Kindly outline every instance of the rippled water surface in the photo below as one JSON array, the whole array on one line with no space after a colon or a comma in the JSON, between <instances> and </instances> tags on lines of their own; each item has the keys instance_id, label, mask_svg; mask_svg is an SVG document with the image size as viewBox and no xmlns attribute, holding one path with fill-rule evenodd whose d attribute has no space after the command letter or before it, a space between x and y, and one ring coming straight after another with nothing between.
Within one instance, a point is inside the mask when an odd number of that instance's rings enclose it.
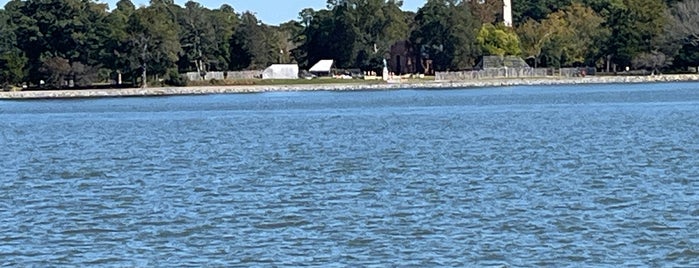
<instances>
[{"instance_id":1,"label":"rippled water surface","mask_svg":"<svg viewBox=\"0 0 699 268\"><path fill-rule=\"evenodd\" d=\"M626 266L699 267L699 83L615 85L552 87L518 87L475 90L270 93L265 94L74 100L0 101L0 265L19 266L301 266L412 266L416 267L453 266Z\"/></svg>"}]
</instances>

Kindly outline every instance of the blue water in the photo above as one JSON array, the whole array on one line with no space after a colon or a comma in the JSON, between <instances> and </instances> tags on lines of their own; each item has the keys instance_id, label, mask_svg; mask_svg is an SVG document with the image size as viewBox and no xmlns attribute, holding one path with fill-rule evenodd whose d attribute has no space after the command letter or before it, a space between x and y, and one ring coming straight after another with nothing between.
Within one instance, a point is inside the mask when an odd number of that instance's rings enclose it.
<instances>
[{"instance_id":1,"label":"blue water","mask_svg":"<svg viewBox=\"0 0 699 268\"><path fill-rule=\"evenodd\" d=\"M344 92L304 92L143 98L18 101L0 101L0 266L193 266L436 267L451 266L508 267L627 266L699 267L699 83L498 88L477 90L451 90Z\"/></svg>"}]
</instances>

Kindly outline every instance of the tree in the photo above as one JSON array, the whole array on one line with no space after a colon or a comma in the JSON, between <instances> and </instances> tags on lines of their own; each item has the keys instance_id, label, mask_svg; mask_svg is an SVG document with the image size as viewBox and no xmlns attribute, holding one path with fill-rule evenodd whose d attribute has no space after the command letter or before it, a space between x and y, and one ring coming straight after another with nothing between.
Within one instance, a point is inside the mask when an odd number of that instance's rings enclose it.
<instances>
[{"instance_id":1,"label":"tree","mask_svg":"<svg viewBox=\"0 0 699 268\"><path fill-rule=\"evenodd\" d=\"M296 21L290 21L280 25L277 29L278 39L280 51L280 63L298 63L297 59L293 56L293 51L297 50L302 44L302 41L298 37L302 35L304 30L303 26L300 22Z\"/></svg>"},{"instance_id":2,"label":"tree","mask_svg":"<svg viewBox=\"0 0 699 268\"><path fill-rule=\"evenodd\" d=\"M54 88L61 88L67 85L67 78L71 72L71 66L70 61L66 59L61 57L52 57L45 60L39 70L46 75L47 81L47 85Z\"/></svg>"},{"instance_id":3,"label":"tree","mask_svg":"<svg viewBox=\"0 0 699 268\"><path fill-rule=\"evenodd\" d=\"M279 50L277 37L272 28L260 22L255 15L249 12L246 12L241 15L241 23L237 28L231 39L230 51L231 59L231 70L254 69L263 69L272 64L278 61Z\"/></svg>"},{"instance_id":4,"label":"tree","mask_svg":"<svg viewBox=\"0 0 699 268\"><path fill-rule=\"evenodd\" d=\"M113 71L117 71L117 76L124 74L133 81L136 75L135 70L139 69L141 65L136 58L131 55L130 40L130 34L127 28L129 20L136 10L134 4L129 0L119 0L116 4L116 8L107 16L106 20L110 30L109 35L106 41L106 45L105 53L102 58L106 67ZM115 77L118 81L120 77Z\"/></svg>"},{"instance_id":5,"label":"tree","mask_svg":"<svg viewBox=\"0 0 699 268\"><path fill-rule=\"evenodd\" d=\"M604 25L605 19L596 13L594 10L579 3L574 3L562 10L562 17L566 22L569 31L560 31L558 32L571 34L568 44L565 49L568 61L566 64L581 63L594 64L596 59L599 55L603 42L609 38L611 33Z\"/></svg>"},{"instance_id":6,"label":"tree","mask_svg":"<svg viewBox=\"0 0 699 268\"><path fill-rule=\"evenodd\" d=\"M336 66L340 68L349 68L353 67L354 62L357 58L358 54L358 45L360 41L360 31L356 23L356 14L351 9L352 5L346 0L342 4L338 4L332 8L333 17L331 31L328 35L328 48L334 56Z\"/></svg>"},{"instance_id":7,"label":"tree","mask_svg":"<svg viewBox=\"0 0 699 268\"><path fill-rule=\"evenodd\" d=\"M178 17L178 21L180 30L180 43L183 50L180 59L179 69L190 70L192 65L194 65L194 70L203 75L208 69L209 63L209 59L213 57L217 50L216 38L213 26L213 21L210 16L210 11L194 1L188 1Z\"/></svg>"},{"instance_id":8,"label":"tree","mask_svg":"<svg viewBox=\"0 0 699 268\"><path fill-rule=\"evenodd\" d=\"M481 52L475 41L476 37L476 32L480 27L478 20L474 18L467 2L450 0L428 0L426 4L418 10L415 19L415 29L411 34L410 39L420 53L423 61L429 60L433 62L434 69L438 71L457 69L464 69L472 67Z\"/></svg>"},{"instance_id":9,"label":"tree","mask_svg":"<svg viewBox=\"0 0 699 268\"><path fill-rule=\"evenodd\" d=\"M45 78L39 69L46 60L55 57L66 59L71 63L78 62L96 68L100 63L100 57L104 51L104 46L108 31L105 21L107 4L99 4L91 1L71 0L28 0L26 1L11 1L6 5L7 11L14 28L18 48L25 53L29 66L29 79L35 81Z\"/></svg>"},{"instance_id":10,"label":"tree","mask_svg":"<svg viewBox=\"0 0 699 268\"><path fill-rule=\"evenodd\" d=\"M174 18L174 14L167 3L161 3L137 9L130 17L126 29L128 36L128 56L132 62L136 62L140 63L141 78L141 87L147 87L147 78L148 70L160 75L165 74L168 69L174 67L178 59L178 55L181 51L178 34L178 26L175 22Z\"/></svg>"},{"instance_id":11,"label":"tree","mask_svg":"<svg viewBox=\"0 0 699 268\"><path fill-rule=\"evenodd\" d=\"M409 19L401 9L402 1L388 0L350 0L334 1L327 1L329 10L319 10L305 9L299 15L304 30L295 36L294 40L302 45L291 53L304 66L309 66L322 59L334 59L338 68L358 68L377 71L383 67L383 59L388 57L390 47L398 41L407 39L409 35Z\"/></svg>"},{"instance_id":12,"label":"tree","mask_svg":"<svg viewBox=\"0 0 699 268\"><path fill-rule=\"evenodd\" d=\"M482 27L477 37L477 40L482 49L484 54L489 55L505 56L506 55L517 55L521 54L520 42L518 36L511 28L507 27L503 24L500 24L496 26L486 22Z\"/></svg>"},{"instance_id":13,"label":"tree","mask_svg":"<svg viewBox=\"0 0 699 268\"><path fill-rule=\"evenodd\" d=\"M625 0L610 6L607 11L607 22L605 23L611 30L611 34L602 51L607 57L608 62L623 66L629 66L634 56L640 53L648 53L658 49L661 44L666 21L667 7L663 0Z\"/></svg>"},{"instance_id":14,"label":"tree","mask_svg":"<svg viewBox=\"0 0 699 268\"><path fill-rule=\"evenodd\" d=\"M523 54L526 58L534 60L534 67L537 68L544 48L550 41L553 35L558 31L558 27L554 27L550 20L545 20L543 24L532 19L528 19L522 24L516 30L520 39Z\"/></svg>"},{"instance_id":15,"label":"tree","mask_svg":"<svg viewBox=\"0 0 699 268\"><path fill-rule=\"evenodd\" d=\"M230 42L233 35L240 22L239 21L239 17L231 6L225 4L217 9L211 11L209 15L211 22L212 29L215 34L214 39L214 50L209 57L209 63L212 70L223 71L228 70L230 65L231 55Z\"/></svg>"},{"instance_id":16,"label":"tree","mask_svg":"<svg viewBox=\"0 0 699 268\"><path fill-rule=\"evenodd\" d=\"M475 0L473 1L467 1L469 6L472 11L473 15L483 24L488 23L492 24L496 24L503 21L503 5L504 5L502 0Z\"/></svg>"},{"instance_id":17,"label":"tree","mask_svg":"<svg viewBox=\"0 0 699 268\"><path fill-rule=\"evenodd\" d=\"M699 70L699 67L697 67L699 64L699 46L694 45L687 43L682 46L678 52L678 55L674 58L673 63L677 69L686 69L687 66L694 66L695 70Z\"/></svg>"},{"instance_id":18,"label":"tree","mask_svg":"<svg viewBox=\"0 0 699 268\"><path fill-rule=\"evenodd\" d=\"M0 87L10 84L18 84L26 77L25 67L27 63L27 60L23 52L16 47L16 37L14 33L14 28L10 23L6 10L0 9L0 30L3 34L0 37Z\"/></svg>"},{"instance_id":19,"label":"tree","mask_svg":"<svg viewBox=\"0 0 699 268\"><path fill-rule=\"evenodd\" d=\"M572 0L516 0L512 1L513 7L513 16L515 25L519 25L523 23L528 19L532 19L536 21L541 21L547 18L549 14L553 13L571 4Z\"/></svg>"},{"instance_id":20,"label":"tree","mask_svg":"<svg viewBox=\"0 0 699 268\"><path fill-rule=\"evenodd\" d=\"M669 10L669 22L666 28L673 37L678 40L683 40L694 45L699 45L699 0L684 0L686 1L676 3Z\"/></svg>"},{"instance_id":21,"label":"tree","mask_svg":"<svg viewBox=\"0 0 699 268\"><path fill-rule=\"evenodd\" d=\"M667 58L665 54L661 52L657 51L652 51L650 52L645 52L635 55L635 56L631 63L632 63L633 68L638 69L643 69L650 70L652 75L658 72L662 68L666 67L668 64Z\"/></svg>"},{"instance_id":22,"label":"tree","mask_svg":"<svg viewBox=\"0 0 699 268\"><path fill-rule=\"evenodd\" d=\"M550 34L543 48L548 60L552 63L567 66L588 64L593 66L600 55L601 48L608 39L610 34L609 30L603 26L605 19L598 15L595 11L590 8L578 3L574 3L569 6L562 9L549 15L542 23Z\"/></svg>"}]
</instances>

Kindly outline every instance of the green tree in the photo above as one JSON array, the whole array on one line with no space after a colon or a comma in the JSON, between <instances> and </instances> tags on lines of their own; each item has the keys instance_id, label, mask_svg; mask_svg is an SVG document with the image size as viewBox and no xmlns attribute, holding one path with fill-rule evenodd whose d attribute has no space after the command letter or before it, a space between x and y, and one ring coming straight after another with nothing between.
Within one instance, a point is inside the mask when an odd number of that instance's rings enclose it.
<instances>
[{"instance_id":1,"label":"green tree","mask_svg":"<svg viewBox=\"0 0 699 268\"><path fill-rule=\"evenodd\" d=\"M179 60L179 68L186 70L193 70L203 74L208 70L209 63L209 59L214 58L217 51L216 34L213 27L213 21L210 15L210 11L197 2L192 1L188 1L178 17L178 21L180 30L180 43L183 50Z\"/></svg>"},{"instance_id":2,"label":"green tree","mask_svg":"<svg viewBox=\"0 0 699 268\"><path fill-rule=\"evenodd\" d=\"M641 53L649 53L658 49L664 39L662 39L666 22L667 7L663 0L624 0L620 3L616 3L608 7L607 11L607 19L606 26L611 29L611 35L603 48L602 52L607 55L608 64L611 63L621 66L630 66L632 61L635 56Z\"/></svg>"},{"instance_id":3,"label":"green tree","mask_svg":"<svg viewBox=\"0 0 699 268\"><path fill-rule=\"evenodd\" d=\"M292 50L293 57L304 67L308 67L323 59L332 59L336 61L336 67L351 67L356 58L357 52L355 48L358 41L358 31L353 23L354 19L345 5L332 6L330 3L332 10L325 9L316 11L312 9L303 9L299 15L304 29L302 33L294 38L298 42L302 44L296 49Z\"/></svg>"},{"instance_id":4,"label":"green tree","mask_svg":"<svg viewBox=\"0 0 699 268\"><path fill-rule=\"evenodd\" d=\"M561 30L562 23L556 23L557 21L548 19L541 22L536 21L532 19L527 19L524 23L519 26L516 30L520 38L520 42L522 50L522 54L528 59L533 59L535 68L537 68L539 63L540 63L543 50L551 41L555 34Z\"/></svg>"},{"instance_id":5,"label":"green tree","mask_svg":"<svg viewBox=\"0 0 699 268\"><path fill-rule=\"evenodd\" d=\"M6 9L15 28L17 47L26 54L29 66L29 79L35 81L46 78L46 73L39 70L46 60L56 57L68 60L70 64L77 63L81 66L86 66L92 69L99 67L104 49L105 40L108 35L108 29L105 19L107 15L107 4L101 4L90 1L72 0L35 0L19 1L15 0L8 3ZM74 71L73 76L82 75ZM78 79L71 76L71 80Z\"/></svg>"},{"instance_id":6,"label":"green tree","mask_svg":"<svg viewBox=\"0 0 699 268\"><path fill-rule=\"evenodd\" d=\"M500 24L496 26L486 22L482 27L477 37L477 40L482 49L484 54L489 55L505 56L506 55L517 55L521 54L521 51L519 38L515 32L511 28L507 27L503 24Z\"/></svg>"},{"instance_id":7,"label":"green tree","mask_svg":"<svg viewBox=\"0 0 699 268\"><path fill-rule=\"evenodd\" d=\"M133 73L142 66L135 58L131 56L130 39L130 34L127 29L130 17L135 13L136 8L130 0L119 0L116 4L116 8L108 15L106 20L110 30L109 35L106 41L106 52L103 57L103 61L106 67L113 71L117 72L116 76L123 74L132 80L139 74Z\"/></svg>"},{"instance_id":8,"label":"green tree","mask_svg":"<svg viewBox=\"0 0 699 268\"><path fill-rule=\"evenodd\" d=\"M519 25L523 23L528 19L532 19L536 21L541 21L547 18L549 15L570 5L573 0L512 0L513 10L513 17L515 25ZM610 2L607 0L599 0L604 1Z\"/></svg>"},{"instance_id":9,"label":"green tree","mask_svg":"<svg viewBox=\"0 0 699 268\"><path fill-rule=\"evenodd\" d=\"M548 15L546 19L539 23L529 20L519 27L519 31L525 41L522 47L527 51L528 56L535 56L537 60L543 54L550 65L566 66L586 64L594 65L600 54L601 48L609 37L610 31L603 25L606 20L590 8L578 3L569 6ZM538 56L533 55L532 52L539 52ZM536 30L531 26L537 26Z\"/></svg>"},{"instance_id":10,"label":"green tree","mask_svg":"<svg viewBox=\"0 0 699 268\"><path fill-rule=\"evenodd\" d=\"M358 53L358 45L360 41L360 30L357 26L356 21L356 14L351 10L352 6L349 0L345 0L342 4L338 4L332 8L333 18L331 21L331 31L328 35L328 50L330 50L333 56L332 59L335 59L337 67L342 68L352 68L357 57Z\"/></svg>"},{"instance_id":11,"label":"green tree","mask_svg":"<svg viewBox=\"0 0 699 268\"><path fill-rule=\"evenodd\" d=\"M503 0L478 0L476 1L466 1L471 9L474 16L479 20L481 24L489 23L492 24L496 24L503 21Z\"/></svg>"},{"instance_id":12,"label":"green tree","mask_svg":"<svg viewBox=\"0 0 699 268\"><path fill-rule=\"evenodd\" d=\"M241 15L241 23L237 28L231 39L231 70L254 69L263 69L272 64L278 62L279 50L277 36L273 28L260 22L251 12L246 12Z\"/></svg>"},{"instance_id":13,"label":"green tree","mask_svg":"<svg viewBox=\"0 0 699 268\"><path fill-rule=\"evenodd\" d=\"M410 39L420 52L423 61L432 60L434 69L438 71L471 68L475 63L477 58L481 53L479 46L475 41L477 32L480 27L478 20L474 17L467 2L450 0L428 0L426 4L418 10L415 19L415 29L412 33Z\"/></svg>"},{"instance_id":14,"label":"green tree","mask_svg":"<svg viewBox=\"0 0 699 268\"><path fill-rule=\"evenodd\" d=\"M574 3L558 12L565 21L569 31L559 31L559 33L566 34L570 34L565 51L568 61L566 64L581 63L593 64L596 62L596 58L600 56L601 47L604 42L609 38L611 33L608 28L604 27L605 19L599 15L592 9L579 3Z\"/></svg>"},{"instance_id":15,"label":"green tree","mask_svg":"<svg viewBox=\"0 0 699 268\"><path fill-rule=\"evenodd\" d=\"M25 69L27 62L27 60L23 52L16 47L16 37L14 33L14 27L10 23L9 17L6 11L0 8L0 30L3 34L0 37L0 87L10 84L18 84L25 78L26 74Z\"/></svg>"},{"instance_id":16,"label":"green tree","mask_svg":"<svg viewBox=\"0 0 699 268\"><path fill-rule=\"evenodd\" d=\"M699 70L699 46L691 45L693 44L685 43L679 50L673 61L674 67L678 69L683 71L687 70L687 67L692 67L697 69L694 70Z\"/></svg>"},{"instance_id":17,"label":"green tree","mask_svg":"<svg viewBox=\"0 0 699 268\"><path fill-rule=\"evenodd\" d=\"M280 62L283 63L298 63L298 62L293 55L293 51L297 50L303 43L297 38L303 34L304 28L300 22L296 21L289 21L282 24L276 29L278 33L278 37L277 39L279 43L280 53Z\"/></svg>"},{"instance_id":18,"label":"green tree","mask_svg":"<svg viewBox=\"0 0 699 268\"><path fill-rule=\"evenodd\" d=\"M304 66L309 66L322 59L334 59L338 68L360 68L364 70L380 70L383 66L383 59L387 58L391 45L398 41L407 39L410 29L408 24L410 20L401 9L402 1L388 0L350 0L332 1L328 2L328 10L315 11L311 9L304 9L299 16L304 30L294 37L294 41L301 44L292 53L299 63Z\"/></svg>"},{"instance_id":19,"label":"green tree","mask_svg":"<svg viewBox=\"0 0 699 268\"><path fill-rule=\"evenodd\" d=\"M235 31L239 24L239 17L231 6L225 4L217 9L212 10L209 14L213 31L215 33L214 38L214 51L208 58L210 66L212 70L221 71L225 71L229 69L231 57L230 55L231 51L230 46L231 39Z\"/></svg>"},{"instance_id":20,"label":"green tree","mask_svg":"<svg viewBox=\"0 0 699 268\"><path fill-rule=\"evenodd\" d=\"M181 51L178 34L178 26L175 21L174 13L168 3L152 3L150 6L137 9L129 18L126 30L128 37L128 57L131 62L136 62L140 63L141 80L141 87L148 87L147 80L149 71L156 75L162 75L166 73L168 69L173 68L178 59L178 55Z\"/></svg>"}]
</instances>

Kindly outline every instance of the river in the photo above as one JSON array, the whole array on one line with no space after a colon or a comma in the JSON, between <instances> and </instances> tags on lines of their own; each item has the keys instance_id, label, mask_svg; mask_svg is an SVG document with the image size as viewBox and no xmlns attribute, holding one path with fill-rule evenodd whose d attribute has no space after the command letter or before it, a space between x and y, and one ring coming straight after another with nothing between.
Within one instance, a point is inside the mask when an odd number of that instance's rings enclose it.
<instances>
[{"instance_id":1,"label":"river","mask_svg":"<svg viewBox=\"0 0 699 268\"><path fill-rule=\"evenodd\" d=\"M146 266L173 267L200 266L423 267L640 266L699 267L699 83L663 83L658 84L515 87L463 90L407 90L339 92L294 92L142 98L0 101L0 266Z\"/></svg>"}]
</instances>

